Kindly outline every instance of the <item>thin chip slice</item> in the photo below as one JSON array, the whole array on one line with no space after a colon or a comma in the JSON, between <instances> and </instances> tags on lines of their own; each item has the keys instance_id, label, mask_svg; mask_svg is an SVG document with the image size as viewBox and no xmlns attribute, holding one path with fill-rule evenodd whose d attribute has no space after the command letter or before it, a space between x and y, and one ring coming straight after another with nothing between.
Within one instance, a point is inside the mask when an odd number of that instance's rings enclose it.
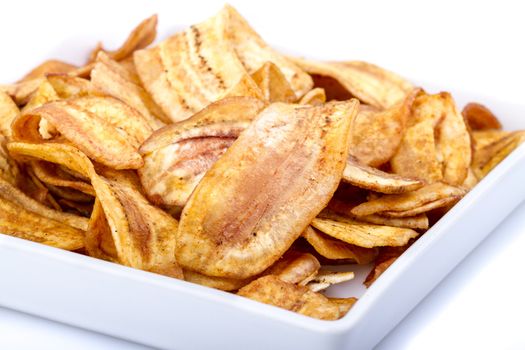
<instances>
[{"instance_id":1,"label":"thin chip slice","mask_svg":"<svg viewBox=\"0 0 525 350\"><path fill-rule=\"evenodd\" d=\"M205 175L192 194L182 212L178 238L177 255L182 266L208 275L235 278L246 278L260 273L278 259L300 235L310 222L328 202L334 193L342 175L347 155L349 130L357 110L357 101L352 101L308 107L278 103L272 104L259 115Z\"/></svg>"},{"instance_id":2,"label":"thin chip slice","mask_svg":"<svg viewBox=\"0 0 525 350\"><path fill-rule=\"evenodd\" d=\"M417 178L430 183L442 180L443 176L441 165L436 147L436 142L434 134L434 121L429 119L422 121L407 129L400 146L397 151L393 156L390 162L393 172L402 176L408 176Z\"/></svg>"},{"instance_id":3,"label":"thin chip slice","mask_svg":"<svg viewBox=\"0 0 525 350\"><path fill-rule=\"evenodd\" d=\"M44 140L37 129L41 119L45 119L59 131L62 136L94 160L117 169L138 168L144 164L138 151L138 146L153 132L144 119L135 111L120 101L110 97L82 97L73 99L48 103L44 105L18 117L12 124L13 138L18 141L35 142L40 142Z\"/></svg>"},{"instance_id":4,"label":"thin chip slice","mask_svg":"<svg viewBox=\"0 0 525 350\"><path fill-rule=\"evenodd\" d=\"M345 316L357 301L357 298L351 297L349 298L328 298L331 302L339 307L340 314L344 316L344 314Z\"/></svg>"},{"instance_id":5,"label":"thin chip slice","mask_svg":"<svg viewBox=\"0 0 525 350\"><path fill-rule=\"evenodd\" d=\"M312 254L306 253L301 253L289 252L283 256L262 274L268 274L277 276L282 280L289 283L304 285L318 275L318 272L321 266L319 262Z\"/></svg>"},{"instance_id":6,"label":"thin chip slice","mask_svg":"<svg viewBox=\"0 0 525 350\"><path fill-rule=\"evenodd\" d=\"M410 243L405 246L399 247L385 247L381 248L380 252L376 260L373 268L367 276L363 284L368 288L394 263L400 255L406 251L410 245Z\"/></svg>"},{"instance_id":7,"label":"thin chip slice","mask_svg":"<svg viewBox=\"0 0 525 350\"><path fill-rule=\"evenodd\" d=\"M228 148L263 108L265 104L257 99L246 97L231 97L213 103L187 120L167 126L156 131L141 147L140 152L144 160L144 166L139 169L139 175L144 189L148 197L152 202L167 207L184 205L192 192L206 172Z\"/></svg>"},{"instance_id":8,"label":"thin chip slice","mask_svg":"<svg viewBox=\"0 0 525 350\"><path fill-rule=\"evenodd\" d=\"M474 154L480 150L486 146L503 138L509 135L512 132L498 130L489 129L491 130L484 130L472 131L471 135L474 143ZM476 156L474 155L474 159Z\"/></svg>"},{"instance_id":9,"label":"thin chip slice","mask_svg":"<svg viewBox=\"0 0 525 350\"><path fill-rule=\"evenodd\" d=\"M319 293L313 292L306 287L293 284L283 281L276 276L269 275L260 278L241 288L237 294L266 304L272 305L308 316L320 319L329 320L336 320L343 316L338 305Z\"/></svg>"},{"instance_id":10,"label":"thin chip slice","mask_svg":"<svg viewBox=\"0 0 525 350\"><path fill-rule=\"evenodd\" d=\"M347 243L366 248L371 248L383 246L403 246L412 238L416 238L419 234L415 231L411 229L379 225L367 224L346 218L333 219L315 218L310 225L329 236L336 238Z\"/></svg>"},{"instance_id":11,"label":"thin chip slice","mask_svg":"<svg viewBox=\"0 0 525 350\"><path fill-rule=\"evenodd\" d=\"M468 104L463 108L462 113L466 120L471 130L499 130L503 127L498 119L488 108L481 104L472 102Z\"/></svg>"},{"instance_id":12,"label":"thin chip slice","mask_svg":"<svg viewBox=\"0 0 525 350\"><path fill-rule=\"evenodd\" d=\"M20 112L17 106L11 98L11 97L4 92L0 91L0 134L7 138L11 138L11 124L13 120L17 118Z\"/></svg>"},{"instance_id":13,"label":"thin chip slice","mask_svg":"<svg viewBox=\"0 0 525 350\"><path fill-rule=\"evenodd\" d=\"M400 176L395 174L390 174L365 165L359 162L352 156L348 156L347 163L343 175L342 180L350 183L355 186L376 192L392 194L402 193L415 190L424 186L423 182L419 180Z\"/></svg>"},{"instance_id":14,"label":"thin chip slice","mask_svg":"<svg viewBox=\"0 0 525 350\"><path fill-rule=\"evenodd\" d=\"M69 250L76 250L84 247L84 232L61 222L39 215L34 212L27 210L23 207L10 201L0 198L0 233L9 235L29 240L58 248Z\"/></svg>"},{"instance_id":15,"label":"thin chip slice","mask_svg":"<svg viewBox=\"0 0 525 350\"><path fill-rule=\"evenodd\" d=\"M396 153L403 139L406 128L407 121L410 115L412 105L420 90L415 89L406 95L405 99L390 108L384 110L380 110L366 106L361 106L353 129L349 153L359 161L370 166L377 167L389 161L392 156Z\"/></svg>"},{"instance_id":16,"label":"thin chip slice","mask_svg":"<svg viewBox=\"0 0 525 350\"><path fill-rule=\"evenodd\" d=\"M315 292L318 292L326 289L332 285L342 283L353 279L355 276L354 272L337 272L325 270L320 270L317 275L310 281L306 285L309 289Z\"/></svg>"},{"instance_id":17,"label":"thin chip slice","mask_svg":"<svg viewBox=\"0 0 525 350\"><path fill-rule=\"evenodd\" d=\"M65 187L76 190L92 196L96 195L92 187L89 183L75 179L70 175L61 170L59 167L54 164L43 162L35 161L31 162L31 166L36 176L44 183L54 186Z\"/></svg>"},{"instance_id":18,"label":"thin chip slice","mask_svg":"<svg viewBox=\"0 0 525 350\"><path fill-rule=\"evenodd\" d=\"M100 91L96 90L91 81L89 80L77 77L65 75L51 75L47 77L47 80L52 86L59 98L66 99L74 97L93 96L101 96L103 95Z\"/></svg>"},{"instance_id":19,"label":"thin chip slice","mask_svg":"<svg viewBox=\"0 0 525 350\"><path fill-rule=\"evenodd\" d=\"M186 281L213 288L226 291L233 291L238 290L251 282L254 278L242 279L235 279L223 277L216 277L208 276L189 270L184 270L184 278Z\"/></svg>"},{"instance_id":20,"label":"thin chip slice","mask_svg":"<svg viewBox=\"0 0 525 350\"><path fill-rule=\"evenodd\" d=\"M349 95L356 97L361 101L365 103L381 109L387 109L402 101L414 88L412 84L395 74L375 65L369 63L357 61L339 62L324 62L295 58L291 58L297 65L313 76L325 77L333 79L343 87L347 91ZM318 86L325 88L328 97L330 95L329 86ZM344 96L345 100L349 96Z\"/></svg>"},{"instance_id":21,"label":"thin chip slice","mask_svg":"<svg viewBox=\"0 0 525 350\"><path fill-rule=\"evenodd\" d=\"M47 75L54 74L66 74L76 69L77 67L68 63L61 61L52 59L45 61L36 67L24 76L19 82L25 82L37 79L46 77Z\"/></svg>"},{"instance_id":22,"label":"thin chip slice","mask_svg":"<svg viewBox=\"0 0 525 350\"><path fill-rule=\"evenodd\" d=\"M463 189L438 182L424 187L415 191L402 194L392 195L386 195L361 204L352 209L351 213L359 217L379 213L405 212L414 210L430 203L445 199L451 199L456 200L462 197L467 192ZM412 216L417 214L412 213L405 216ZM449 203L445 201L442 205ZM431 207L436 209L436 206Z\"/></svg>"},{"instance_id":23,"label":"thin chip slice","mask_svg":"<svg viewBox=\"0 0 525 350\"><path fill-rule=\"evenodd\" d=\"M323 88L314 88L308 92L302 97L298 103L301 104L317 105L320 104L325 103L327 99L326 96L325 92Z\"/></svg>"},{"instance_id":24,"label":"thin chip slice","mask_svg":"<svg viewBox=\"0 0 525 350\"><path fill-rule=\"evenodd\" d=\"M156 28L158 20L157 15L152 15L144 20L134 28L125 41L116 51L108 51L104 49L100 43L90 55L89 62L95 61L100 52L104 53L112 59L116 61L120 61L125 59L131 55L134 51L142 49L146 47L154 41L156 36Z\"/></svg>"},{"instance_id":25,"label":"thin chip slice","mask_svg":"<svg viewBox=\"0 0 525 350\"><path fill-rule=\"evenodd\" d=\"M100 254L101 249L97 249L98 243L107 241L108 229L111 234L116 253L116 257L121 264L178 278L182 278L182 271L175 260L175 237L178 225L177 221L166 213L150 204L140 192L138 179L134 173L107 169L103 169L103 176L97 174L89 158L76 148L65 144L53 143L30 144L26 143L10 143L8 147L11 153L17 156L42 160L62 165L89 178L94 189L102 210L94 210L86 239L88 252L103 258L111 258L111 256ZM104 226L104 217L108 222Z\"/></svg>"},{"instance_id":26,"label":"thin chip slice","mask_svg":"<svg viewBox=\"0 0 525 350\"><path fill-rule=\"evenodd\" d=\"M91 83L99 90L124 102L139 112L145 118L152 129L155 130L167 123L172 121L165 116L161 109L156 104L148 93L144 90L140 84L136 82L129 72L117 62L108 57L104 52L99 52L96 63L91 73Z\"/></svg>"},{"instance_id":27,"label":"thin chip slice","mask_svg":"<svg viewBox=\"0 0 525 350\"><path fill-rule=\"evenodd\" d=\"M303 236L319 254L329 259L336 260L344 259L353 261L359 264L367 264L373 261L377 255L377 249L374 248L370 249L361 247L347 243L329 236L320 232L310 226L303 232Z\"/></svg>"},{"instance_id":28,"label":"thin chip slice","mask_svg":"<svg viewBox=\"0 0 525 350\"><path fill-rule=\"evenodd\" d=\"M231 97L238 97L242 96L247 97L252 97L256 98L260 100L265 100L265 96L264 96L263 92L251 76L247 72L233 87L224 92L225 93L216 100L220 100L224 98Z\"/></svg>"},{"instance_id":29,"label":"thin chip slice","mask_svg":"<svg viewBox=\"0 0 525 350\"><path fill-rule=\"evenodd\" d=\"M10 184L16 186L19 181L20 177L20 170L18 166L14 160L9 156L6 147L7 141L5 136L0 133L0 178L6 181Z\"/></svg>"},{"instance_id":30,"label":"thin chip slice","mask_svg":"<svg viewBox=\"0 0 525 350\"><path fill-rule=\"evenodd\" d=\"M296 101L297 98L293 90L283 74L277 66L271 62L267 62L251 75L255 82L263 93L265 99L271 102L287 102L291 103Z\"/></svg>"}]
</instances>

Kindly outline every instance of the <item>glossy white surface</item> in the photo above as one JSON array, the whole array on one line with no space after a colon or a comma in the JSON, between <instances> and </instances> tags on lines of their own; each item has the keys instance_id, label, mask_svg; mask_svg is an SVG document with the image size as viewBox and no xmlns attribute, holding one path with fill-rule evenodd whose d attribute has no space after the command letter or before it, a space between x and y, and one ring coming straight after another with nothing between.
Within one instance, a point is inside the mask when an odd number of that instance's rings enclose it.
<instances>
[{"instance_id":1,"label":"glossy white surface","mask_svg":"<svg viewBox=\"0 0 525 350\"><path fill-rule=\"evenodd\" d=\"M357 58L376 62L405 75L457 90L468 91L482 99L484 95L503 102L509 111L513 105L522 105L525 57L521 43L525 25L520 22L518 5L500 1L496 3L483 2L461 5L445 1L433 6L417 2L390 3L340 2L323 1L324 8L317 2L300 2L301 14L294 14L295 3L275 2L255 3L232 2L269 43L321 58ZM520 301L523 289L519 282L520 268L519 254L525 247L524 239L518 234L524 218L517 212L487 241L492 243L485 249L486 243L470 257L442 284L380 345L384 348L462 348L476 343L477 348L489 348L495 345L521 348L525 342L517 326L522 323L523 305ZM87 7L68 2L24 2L20 1L0 13L0 23L4 52L0 69L2 82L18 78L24 71L45 57L66 56L81 62L87 43L103 38L108 47L117 43L136 22L153 12L160 13L161 33L168 33L175 23L192 23L206 18L222 6L220 1L181 3L149 1L128 2L124 14L117 15L121 5L117 2L91 1ZM127 348L127 343L5 311L0 314L0 348L64 348L68 344L85 344L86 348ZM67 17L69 12L81 13L81 16ZM501 298L502 285L508 292ZM271 8L279 8L281 12L274 12Z\"/></svg>"}]
</instances>

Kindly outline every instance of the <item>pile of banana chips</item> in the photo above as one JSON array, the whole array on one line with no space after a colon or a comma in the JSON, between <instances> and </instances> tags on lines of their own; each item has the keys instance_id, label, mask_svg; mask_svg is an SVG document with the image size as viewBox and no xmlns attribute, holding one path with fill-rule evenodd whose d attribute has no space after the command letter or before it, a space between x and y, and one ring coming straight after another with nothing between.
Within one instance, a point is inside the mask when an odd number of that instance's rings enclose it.
<instances>
[{"instance_id":1,"label":"pile of banana chips","mask_svg":"<svg viewBox=\"0 0 525 350\"><path fill-rule=\"evenodd\" d=\"M430 94L395 74L370 63L358 61L321 62L283 55L270 47L232 7L227 6L211 18L155 44L157 17L153 15L138 25L119 49L111 52L98 43L81 68L55 59L43 62L15 84L0 85L0 232L59 248L226 291L319 319L334 320L343 317L357 300L353 298L329 298L322 293L329 286L353 279L355 264L371 264L372 269L364 284L370 286L403 252L524 140L524 133L502 131L499 121L485 106L470 102L461 113L449 92Z\"/></svg>"}]
</instances>

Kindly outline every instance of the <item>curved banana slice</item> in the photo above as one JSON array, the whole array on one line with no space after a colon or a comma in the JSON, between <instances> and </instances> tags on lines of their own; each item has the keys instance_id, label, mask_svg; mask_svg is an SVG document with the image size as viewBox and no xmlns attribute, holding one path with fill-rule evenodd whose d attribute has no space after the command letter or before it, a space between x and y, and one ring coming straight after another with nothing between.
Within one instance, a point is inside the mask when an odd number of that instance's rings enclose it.
<instances>
[{"instance_id":1,"label":"curved banana slice","mask_svg":"<svg viewBox=\"0 0 525 350\"><path fill-rule=\"evenodd\" d=\"M341 178L347 155L350 127L357 111L357 100L310 107L278 103L272 104L259 115L206 174L192 194L182 213L178 236L177 255L182 266L208 275L235 278L245 278L258 274L268 267L284 253L331 198Z\"/></svg>"},{"instance_id":2,"label":"curved banana slice","mask_svg":"<svg viewBox=\"0 0 525 350\"><path fill-rule=\"evenodd\" d=\"M205 173L236 139L265 105L262 101L254 98L244 97L231 97L213 103L187 120L167 126L154 132L150 138L141 146L140 151L144 160L144 166L139 169L139 175L144 189L148 197L152 202L166 206L183 206Z\"/></svg>"}]
</instances>

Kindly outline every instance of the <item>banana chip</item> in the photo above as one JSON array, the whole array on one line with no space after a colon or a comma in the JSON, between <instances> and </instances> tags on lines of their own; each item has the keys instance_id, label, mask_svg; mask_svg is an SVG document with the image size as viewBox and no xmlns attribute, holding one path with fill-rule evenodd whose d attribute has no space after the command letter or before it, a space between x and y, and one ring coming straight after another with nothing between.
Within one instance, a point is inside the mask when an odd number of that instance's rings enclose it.
<instances>
[{"instance_id":1,"label":"banana chip","mask_svg":"<svg viewBox=\"0 0 525 350\"><path fill-rule=\"evenodd\" d=\"M117 169L139 168L144 163L138 151L138 146L151 134L152 130L143 118L137 112L118 100L110 97L82 97L73 99L48 103L18 117L12 124L13 132L13 138L18 141L35 142L40 142L44 141L38 130L39 120L44 119L54 126L62 136L94 160Z\"/></svg>"},{"instance_id":2,"label":"banana chip","mask_svg":"<svg viewBox=\"0 0 525 350\"><path fill-rule=\"evenodd\" d=\"M310 281L318 275L318 272L321 266L318 260L313 255L306 253L289 253L286 254L268 269L263 273L266 274L273 275L278 277L282 280L289 283L306 285Z\"/></svg>"},{"instance_id":3,"label":"banana chip","mask_svg":"<svg viewBox=\"0 0 525 350\"><path fill-rule=\"evenodd\" d=\"M173 121L184 120L216 100L226 96L248 74L252 74L266 62L273 62L280 70L297 96L301 96L312 88L311 78L287 59L269 48L232 7L226 5L219 13L205 22L193 26L181 33L174 35L153 48L136 52L134 57L137 71L146 89L168 117Z\"/></svg>"},{"instance_id":4,"label":"banana chip","mask_svg":"<svg viewBox=\"0 0 525 350\"><path fill-rule=\"evenodd\" d=\"M194 189L207 171L228 148L263 108L265 104L257 99L246 97L232 97L224 99L212 104L189 119L175 124L169 125L155 132L141 147L140 151L144 159L144 166L138 170L140 179L148 197L152 202L166 206L183 206Z\"/></svg>"},{"instance_id":5,"label":"banana chip","mask_svg":"<svg viewBox=\"0 0 525 350\"><path fill-rule=\"evenodd\" d=\"M351 143L349 153L364 164L376 167L388 162L398 149L404 135L408 118L410 117L411 107L420 89L415 89L409 93L405 99L390 108L383 110L379 110L365 106L361 106L352 133Z\"/></svg>"},{"instance_id":6,"label":"banana chip","mask_svg":"<svg viewBox=\"0 0 525 350\"><path fill-rule=\"evenodd\" d=\"M367 264L373 261L377 255L377 249L374 248L370 249L361 247L347 243L329 236L320 232L309 226L303 233L302 235L315 250L321 255L332 260L338 260L343 259L353 261L358 264Z\"/></svg>"},{"instance_id":7,"label":"banana chip","mask_svg":"<svg viewBox=\"0 0 525 350\"><path fill-rule=\"evenodd\" d=\"M19 109L10 96L0 90L0 134L7 138L11 138L11 125L12 121L18 117L20 113Z\"/></svg>"},{"instance_id":8,"label":"banana chip","mask_svg":"<svg viewBox=\"0 0 525 350\"><path fill-rule=\"evenodd\" d=\"M462 113L468 124L471 130L499 130L503 127L500 122L497 118L488 108L481 104L477 103L469 103L463 108Z\"/></svg>"},{"instance_id":9,"label":"banana chip","mask_svg":"<svg viewBox=\"0 0 525 350\"><path fill-rule=\"evenodd\" d=\"M406 246L398 247L383 247L380 252L376 260L373 268L367 276L363 283L368 289L395 261L411 244L407 244Z\"/></svg>"},{"instance_id":10,"label":"banana chip","mask_svg":"<svg viewBox=\"0 0 525 350\"><path fill-rule=\"evenodd\" d=\"M352 209L351 213L359 217L379 213L390 216L395 216L396 214L400 216L413 216L445 205L458 200L465 194L466 190L438 182L424 187L415 191L396 195L386 195L361 204Z\"/></svg>"},{"instance_id":11,"label":"banana chip","mask_svg":"<svg viewBox=\"0 0 525 350\"><path fill-rule=\"evenodd\" d=\"M237 294L263 303L272 305L308 316L320 319L329 320L335 320L340 318L345 315L340 310L339 305L320 294L312 291L306 287L286 282L276 276L269 275L260 278L241 288Z\"/></svg>"},{"instance_id":12,"label":"banana chip","mask_svg":"<svg viewBox=\"0 0 525 350\"><path fill-rule=\"evenodd\" d=\"M102 210L95 210L92 216L86 239L88 252L98 257L114 260L110 254L103 254L103 248L98 249L100 243L108 240L103 238L110 232L114 243L117 261L125 265L180 278L182 277L182 272L175 259L175 234L177 230L177 221L161 210L153 206L143 197L138 188L139 181L132 173L120 172L105 170L104 176L98 175L89 159L80 151L72 146L54 143L35 144L21 143L10 143L8 147L11 153L18 156L35 158L62 165L89 178L94 189Z\"/></svg>"},{"instance_id":13,"label":"banana chip","mask_svg":"<svg viewBox=\"0 0 525 350\"><path fill-rule=\"evenodd\" d=\"M245 286L251 282L254 278L242 279L236 279L221 277L217 277L207 276L194 271L188 270L183 270L184 279L186 281L221 290L228 291L234 291L239 289Z\"/></svg>"},{"instance_id":14,"label":"banana chip","mask_svg":"<svg viewBox=\"0 0 525 350\"><path fill-rule=\"evenodd\" d=\"M476 151L473 161L472 168L476 177L480 180L515 149L525 141L525 133L520 131L516 132L513 132L508 135L501 138Z\"/></svg>"},{"instance_id":15,"label":"banana chip","mask_svg":"<svg viewBox=\"0 0 525 350\"><path fill-rule=\"evenodd\" d=\"M65 172L55 164L38 161L31 162L31 166L35 174L43 183L54 186L64 187L76 190L84 193L90 196L94 196L95 194L92 186L84 181L80 181L74 178L69 174Z\"/></svg>"},{"instance_id":16,"label":"banana chip","mask_svg":"<svg viewBox=\"0 0 525 350\"><path fill-rule=\"evenodd\" d=\"M299 104L303 104L316 105L321 104L326 102L326 95L324 89L320 88L314 88L308 92L300 99Z\"/></svg>"},{"instance_id":17,"label":"banana chip","mask_svg":"<svg viewBox=\"0 0 525 350\"><path fill-rule=\"evenodd\" d=\"M178 237L177 255L182 266L208 275L235 278L244 278L258 274L279 258L299 236L313 218L327 203L335 190L342 174L348 149L348 132L357 109L356 100L342 103L333 103L318 107L302 107L277 103L265 109L250 125L205 175L192 194L182 213Z\"/></svg>"},{"instance_id":18,"label":"banana chip","mask_svg":"<svg viewBox=\"0 0 525 350\"><path fill-rule=\"evenodd\" d=\"M392 194L401 193L415 190L424 186L424 183L420 180L402 177L394 174L390 174L362 164L350 155L347 160L347 164L343 173L342 180L358 187L378 192Z\"/></svg>"},{"instance_id":19,"label":"banana chip","mask_svg":"<svg viewBox=\"0 0 525 350\"><path fill-rule=\"evenodd\" d=\"M297 98L293 90L283 74L277 66L271 62L267 62L251 75L253 79L263 93L265 99L270 102L295 102Z\"/></svg>"},{"instance_id":20,"label":"banana chip","mask_svg":"<svg viewBox=\"0 0 525 350\"><path fill-rule=\"evenodd\" d=\"M145 118L152 129L155 130L170 122L170 119L166 117L162 111L155 103L150 96L126 69L117 62L108 57L104 52L100 52L97 57L97 60L91 74L91 83L99 90L124 102L139 112Z\"/></svg>"},{"instance_id":21,"label":"banana chip","mask_svg":"<svg viewBox=\"0 0 525 350\"><path fill-rule=\"evenodd\" d=\"M510 132L506 131L490 129L491 130L482 130L472 131L471 136L472 134L472 138L474 145L474 158L476 157L476 153L480 150L486 146L495 142L502 139L510 134Z\"/></svg>"},{"instance_id":22,"label":"banana chip","mask_svg":"<svg viewBox=\"0 0 525 350\"><path fill-rule=\"evenodd\" d=\"M332 285L342 283L353 279L356 275L352 272L335 272L326 270L322 270L305 286L314 292L318 292L326 289Z\"/></svg>"},{"instance_id":23,"label":"banana chip","mask_svg":"<svg viewBox=\"0 0 525 350\"><path fill-rule=\"evenodd\" d=\"M92 81L85 79L77 77L65 75L51 75L47 76L47 80L52 86L54 90L60 99L67 99L72 97L95 96L103 96L103 94L96 90L92 83Z\"/></svg>"},{"instance_id":24,"label":"banana chip","mask_svg":"<svg viewBox=\"0 0 525 350\"><path fill-rule=\"evenodd\" d=\"M366 248L371 248L383 246L403 246L411 239L420 235L415 231L411 229L378 225L368 224L342 217L337 220L321 218L315 218L311 223L312 226L325 234L347 243Z\"/></svg>"},{"instance_id":25,"label":"banana chip","mask_svg":"<svg viewBox=\"0 0 525 350\"><path fill-rule=\"evenodd\" d=\"M406 98L413 88L412 84L395 74L375 65L369 63L357 61L341 62L322 62L297 58L291 58L296 64L314 77L327 77L334 80L348 92L341 97L346 100L352 95L365 103L381 109L387 109L394 106ZM331 86L315 84L325 89L328 97L332 95L330 88ZM338 97L342 95L341 91L334 94Z\"/></svg>"}]
</instances>

